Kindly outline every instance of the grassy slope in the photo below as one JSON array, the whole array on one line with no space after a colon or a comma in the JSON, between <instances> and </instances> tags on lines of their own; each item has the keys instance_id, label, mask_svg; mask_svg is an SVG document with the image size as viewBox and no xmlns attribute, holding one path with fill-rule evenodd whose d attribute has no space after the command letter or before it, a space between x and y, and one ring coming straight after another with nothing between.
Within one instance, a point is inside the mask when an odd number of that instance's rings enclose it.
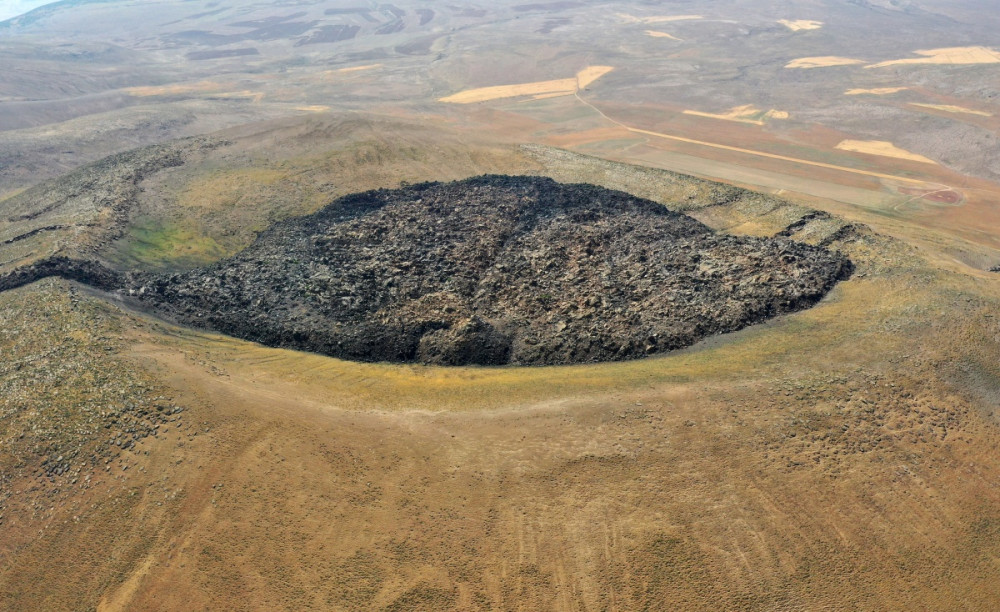
<instances>
[{"instance_id":1,"label":"grassy slope","mask_svg":"<svg viewBox=\"0 0 1000 612\"><path fill-rule=\"evenodd\" d=\"M150 197L140 198L137 213L125 236L106 251L106 256L120 265L159 269L195 267L236 252L251 242L256 234L281 218L311 213L343 194L396 185L403 181L452 180L492 171L523 173L542 167L512 146L481 139L472 134L457 134L430 120L420 124L377 118L323 118L275 122L264 127L238 128L217 135L224 145L189 155L185 165L158 173L143 184Z\"/></svg>"}]
</instances>

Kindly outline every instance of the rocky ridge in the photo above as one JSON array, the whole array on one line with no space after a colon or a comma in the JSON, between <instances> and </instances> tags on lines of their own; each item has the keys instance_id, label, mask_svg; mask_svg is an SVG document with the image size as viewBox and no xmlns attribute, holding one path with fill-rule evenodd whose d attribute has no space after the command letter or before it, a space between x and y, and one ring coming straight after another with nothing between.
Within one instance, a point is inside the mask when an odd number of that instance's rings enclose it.
<instances>
[{"instance_id":1,"label":"rocky ridge","mask_svg":"<svg viewBox=\"0 0 1000 612\"><path fill-rule=\"evenodd\" d=\"M455 365L545 365L631 359L688 346L706 336L731 331L812 305L852 271L852 263L841 254L778 237L770 239L717 234L698 221L648 200L591 185L558 183L546 178L491 175L450 183L429 183L342 197L315 214L278 223L238 255L208 267L172 275L120 273L91 262L54 258L0 278L0 290L54 274L117 292L179 322L266 344L312 351L347 359Z\"/></svg>"}]
</instances>

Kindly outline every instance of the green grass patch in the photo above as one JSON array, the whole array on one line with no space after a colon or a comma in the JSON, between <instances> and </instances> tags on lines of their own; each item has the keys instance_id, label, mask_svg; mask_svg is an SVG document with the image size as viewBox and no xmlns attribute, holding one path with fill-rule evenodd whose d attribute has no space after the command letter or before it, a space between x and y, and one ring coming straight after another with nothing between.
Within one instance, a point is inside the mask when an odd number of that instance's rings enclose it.
<instances>
[{"instance_id":1,"label":"green grass patch","mask_svg":"<svg viewBox=\"0 0 1000 612\"><path fill-rule=\"evenodd\" d=\"M119 252L122 263L147 269L182 269L198 267L211 263L230 254L224 247L215 240L183 222L164 221L146 218L137 221L129 230L127 236L123 241Z\"/></svg>"}]
</instances>

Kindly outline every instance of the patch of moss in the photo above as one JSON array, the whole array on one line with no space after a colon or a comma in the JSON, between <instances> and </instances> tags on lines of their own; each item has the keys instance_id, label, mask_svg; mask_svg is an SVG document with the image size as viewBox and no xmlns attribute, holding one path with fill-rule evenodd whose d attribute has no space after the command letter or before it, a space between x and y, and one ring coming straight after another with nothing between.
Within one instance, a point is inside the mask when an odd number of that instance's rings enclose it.
<instances>
[{"instance_id":1,"label":"patch of moss","mask_svg":"<svg viewBox=\"0 0 1000 612\"><path fill-rule=\"evenodd\" d=\"M164 221L146 218L140 220L131 227L119 250L118 257L119 263L151 269L184 269L206 265L230 254L228 250L211 237L203 234L196 228L184 222Z\"/></svg>"}]
</instances>

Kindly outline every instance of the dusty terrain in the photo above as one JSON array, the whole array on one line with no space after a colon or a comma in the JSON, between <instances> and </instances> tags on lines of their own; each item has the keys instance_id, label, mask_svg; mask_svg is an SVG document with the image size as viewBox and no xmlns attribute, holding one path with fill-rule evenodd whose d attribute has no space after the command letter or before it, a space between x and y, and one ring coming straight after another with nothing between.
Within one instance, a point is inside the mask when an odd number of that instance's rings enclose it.
<instances>
[{"instance_id":1,"label":"dusty terrain","mask_svg":"<svg viewBox=\"0 0 1000 612\"><path fill-rule=\"evenodd\" d=\"M782 238L841 249L857 269L814 307L656 357L616 363L519 368L363 364L268 347L169 323L77 283L50 278L0 294L0 608L16 610L720 610L992 610L998 607L1000 277L999 140L1000 18L988 0L760 2L468 2L448 7L407 0L392 3L73 0L0 24L0 58L9 69L0 81L0 273L59 254L100 260L113 269L177 275L237 254L274 222L313 212L349 192L499 173L592 183L666 204L727 235ZM560 82L548 92L449 105L439 100L469 90ZM788 118L751 123L687 114L686 109L720 115L740 106L787 111ZM885 142L935 163L837 149L844 140ZM856 64L787 70L797 58L849 58ZM590 65L615 67L586 84L573 77Z\"/></svg>"},{"instance_id":2,"label":"dusty terrain","mask_svg":"<svg viewBox=\"0 0 1000 612\"><path fill-rule=\"evenodd\" d=\"M987 64L1000 63L1000 53L992 48L978 47L959 47L939 49L921 50L914 51L915 54L922 57L886 61L866 66L866 68L878 68L905 65L926 65L930 64L961 65Z\"/></svg>"},{"instance_id":3,"label":"dusty terrain","mask_svg":"<svg viewBox=\"0 0 1000 612\"><path fill-rule=\"evenodd\" d=\"M615 364L552 368L435 368L351 363L193 332L136 314L60 281L47 281L0 295L7 308L5 388L29 388L40 377L50 381L51 404L33 405L27 397L5 394L5 413L26 416L62 404L67 419L94 419L76 397L102 379L113 397L150 415L165 405L169 419L118 456L92 452L86 427L75 437L22 429L32 419L6 420L8 497L3 504L4 556L20 560L0 573L3 597L14 608L186 609L391 609L642 608L731 609L794 608L949 609L960 599L970 609L987 609L994 600L996 490L995 359L997 328L991 313L1000 298L990 274L957 265L937 248L914 249L898 239L868 229L842 245L859 269L815 308L665 357ZM520 149L521 163L563 180L581 176L663 201L687 202L687 211L712 226L755 236L781 233L812 244L832 239L844 222L768 197L713 198L709 183L548 149ZM904 238L908 232L869 213L851 215ZM86 562L52 565L69 546ZM55 339L70 329L87 351ZM62 475L38 463L55 455ZM28 328L26 311L45 313Z\"/></svg>"},{"instance_id":4,"label":"dusty terrain","mask_svg":"<svg viewBox=\"0 0 1000 612\"><path fill-rule=\"evenodd\" d=\"M525 96L544 96L571 95L575 94L614 69L609 66L589 66L579 72L575 78L562 79L512 85L500 85L463 91L441 98L441 102L461 104L468 104L506 98Z\"/></svg>"},{"instance_id":5,"label":"dusty terrain","mask_svg":"<svg viewBox=\"0 0 1000 612\"><path fill-rule=\"evenodd\" d=\"M922 103L909 103L913 106L938 110L954 113L971 114L986 117L990 117L994 114L987 112L975 110L953 105L942 105Z\"/></svg>"},{"instance_id":6,"label":"dusty terrain","mask_svg":"<svg viewBox=\"0 0 1000 612\"><path fill-rule=\"evenodd\" d=\"M773 119L788 119L789 116L787 112L773 109L764 111L751 105L736 106L725 113L710 113L692 110L685 110L684 113L691 115L745 123L754 125L763 126L766 121Z\"/></svg>"},{"instance_id":7,"label":"dusty terrain","mask_svg":"<svg viewBox=\"0 0 1000 612\"><path fill-rule=\"evenodd\" d=\"M786 64L785 68L798 69L807 69L865 64L865 61L859 59L835 56L819 56L813 57L798 58Z\"/></svg>"},{"instance_id":8,"label":"dusty terrain","mask_svg":"<svg viewBox=\"0 0 1000 612\"><path fill-rule=\"evenodd\" d=\"M934 161L925 157L900 148L889 142L883 141L869 141L845 140L837 144L837 148L843 150L863 153L871 155L877 155L926 163L934 164Z\"/></svg>"},{"instance_id":9,"label":"dusty terrain","mask_svg":"<svg viewBox=\"0 0 1000 612\"><path fill-rule=\"evenodd\" d=\"M806 31L819 29L822 27L823 23L819 21L809 20L794 20L782 19L777 22L795 32L800 31Z\"/></svg>"},{"instance_id":10,"label":"dusty terrain","mask_svg":"<svg viewBox=\"0 0 1000 612\"><path fill-rule=\"evenodd\" d=\"M682 40L666 32L659 31L653 30L646 30L645 33L646 35L657 38L665 38L680 41Z\"/></svg>"}]
</instances>

